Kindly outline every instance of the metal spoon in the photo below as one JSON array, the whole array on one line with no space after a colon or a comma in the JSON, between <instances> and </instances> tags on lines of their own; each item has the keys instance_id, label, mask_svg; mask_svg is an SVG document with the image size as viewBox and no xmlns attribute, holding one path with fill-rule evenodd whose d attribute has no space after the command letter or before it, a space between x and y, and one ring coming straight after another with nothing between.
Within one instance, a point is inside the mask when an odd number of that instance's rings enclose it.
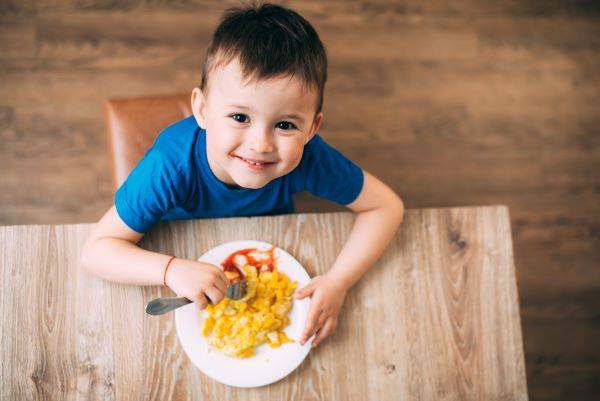
<instances>
[{"instance_id":1,"label":"metal spoon","mask_svg":"<svg viewBox=\"0 0 600 401\"><path fill-rule=\"evenodd\" d=\"M166 313L175 309L193 302L185 297L163 297L161 298L153 299L146 305L146 313L150 315L160 315ZM233 300L238 300L244 297L246 293L246 289L247 285L246 280L240 280L227 287L226 296L227 297ZM207 298L208 303L212 303L211 300Z\"/></svg>"}]
</instances>

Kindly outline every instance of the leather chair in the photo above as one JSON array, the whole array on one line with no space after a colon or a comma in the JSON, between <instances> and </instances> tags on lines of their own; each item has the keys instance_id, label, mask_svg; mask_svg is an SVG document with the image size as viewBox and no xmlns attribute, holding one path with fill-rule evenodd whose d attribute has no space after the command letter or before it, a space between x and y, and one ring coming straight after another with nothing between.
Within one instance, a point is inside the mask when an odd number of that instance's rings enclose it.
<instances>
[{"instance_id":1,"label":"leather chair","mask_svg":"<svg viewBox=\"0 0 600 401\"><path fill-rule=\"evenodd\" d=\"M104 113L107 130L108 142L111 164L112 177L115 190L123 183L129 174L150 147L161 130L171 124L191 115L190 93L181 94L128 98L109 99L104 104Z\"/></svg>"}]
</instances>

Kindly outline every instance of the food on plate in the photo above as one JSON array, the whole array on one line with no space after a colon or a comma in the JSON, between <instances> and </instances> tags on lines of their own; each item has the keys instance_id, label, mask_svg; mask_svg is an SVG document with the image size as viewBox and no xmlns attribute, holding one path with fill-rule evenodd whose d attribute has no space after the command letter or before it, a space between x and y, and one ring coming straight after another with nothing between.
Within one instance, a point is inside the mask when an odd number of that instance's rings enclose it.
<instances>
[{"instance_id":1,"label":"food on plate","mask_svg":"<svg viewBox=\"0 0 600 401\"><path fill-rule=\"evenodd\" d=\"M274 254L274 247L266 251L259 251L256 247L235 252L222 262L224 272L231 284L238 280L247 279L247 292L243 299L237 301L225 298L216 305L209 305L206 309L206 315L202 332L212 346L226 355L241 358L253 356L255 347L265 343L275 349L285 343L294 341L287 337L283 329L290 324L288 314L292 307L292 295L298 283L291 280L283 273L277 269Z\"/></svg>"}]
</instances>

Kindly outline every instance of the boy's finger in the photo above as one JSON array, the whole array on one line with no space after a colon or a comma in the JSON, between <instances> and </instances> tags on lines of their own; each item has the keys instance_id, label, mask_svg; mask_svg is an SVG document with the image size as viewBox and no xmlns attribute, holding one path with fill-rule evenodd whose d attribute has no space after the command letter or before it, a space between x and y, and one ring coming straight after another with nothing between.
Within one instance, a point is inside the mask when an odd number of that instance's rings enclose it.
<instances>
[{"instance_id":1,"label":"boy's finger","mask_svg":"<svg viewBox=\"0 0 600 401\"><path fill-rule=\"evenodd\" d=\"M317 330L315 337L312 342L311 346L314 348L318 346L318 345L325 337L325 329L323 326L318 332Z\"/></svg>"},{"instance_id":2,"label":"boy's finger","mask_svg":"<svg viewBox=\"0 0 600 401\"><path fill-rule=\"evenodd\" d=\"M213 286L212 286L205 291L206 296L208 297L213 305L215 305L221 301L223 299L224 295L219 289Z\"/></svg>"},{"instance_id":3,"label":"boy's finger","mask_svg":"<svg viewBox=\"0 0 600 401\"><path fill-rule=\"evenodd\" d=\"M229 280L225 274L221 269L218 269L219 277L220 281L225 287L224 293L226 290L226 288L229 284Z\"/></svg>"},{"instance_id":4,"label":"boy's finger","mask_svg":"<svg viewBox=\"0 0 600 401\"><path fill-rule=\"evenodd\" d=\"M333 332L335 328L332 319L329 319L317 333L315 338L312 343L312 346L315 347Z\"/></svg>"},{"instance_id":5,"label":"boy's finger","mask_svg":"<svg viewBox=\"0 0 600 401\"><path fill-rule=\"evenodd\" d=\"M316 327L323 327L328 318L328 317L326 313L321 313L318 319Z\"/></svg>"},{"instance_id":6,"label":"boy's finger","mask_svg":"<svg viewBox=\"0 0 600 401\"><path fill-rule=\"evenodd\" d=\"M224 283L220 278L219 280L215 280L213 284L221 293L225 294L227 290L228 285L229 285L228 283Z\"/></svg>"},{"instance_id":7,"label":"boy's finger","mask_svg":"<svg viewBox=\"0 0 600 401\"><path fill-rule=\"evenodd\" d=\"M191 300L193 301L197 304L199 309L201 310L205 309L208 303L206 298L203 293L200 293L199 296L198 296Z\"/></svg>"},{"instance_id":8,"label":"boy's finger","mask_svg":"<svg viewBox=\"0 0 600 401\"><path fill-rule=\"evenodd\" d=\"M219 279L214 282L218 281L222 282L225 286L226 288L229 284L229 281L223 270L222 270L218 267L216 265L212 265L208 264L213 268L213 273L217 275L215 276Z\"/></svg>"},{"instance_id":9,"label":"boy's finger","mask_svg":"<svg viewBox=\"0 0 600 401\"><path fill-rule=\"evenodd\" d=\"M318 319L321 313L321 312L314 304L308 315L306 325L301 337L300 342L302 346L314 333L319 327L317 325Z\"/></svg>"},{"instance_id":10,"label":"boy's finger","mask_svg":"<svg viewBox=\"0 0 600 401\"><path fill-rule=\"evenodd\" d=\"M297 292L293 295L297 299L301 299L312 294L314 291L315 287L313 282L312 281L302 288L296 291Z\"/></svg>"}]
</instances>

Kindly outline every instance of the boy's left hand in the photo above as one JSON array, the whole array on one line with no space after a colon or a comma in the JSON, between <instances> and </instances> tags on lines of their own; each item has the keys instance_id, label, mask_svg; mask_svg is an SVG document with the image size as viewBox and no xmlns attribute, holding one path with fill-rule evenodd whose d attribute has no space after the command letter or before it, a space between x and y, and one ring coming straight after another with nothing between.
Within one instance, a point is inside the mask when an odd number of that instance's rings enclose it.
<instances>
[{"instance_id":1,"label":"boy's left hand","mask_svg":"<svg viewBox=\"0 0 600 401\"><path fill-rule=\"evenodd\" d=\"M337 326L337 322L339 311L343 303L347 289L333 278L325 274L316 276L304 287L298 290L293 296L297 299L302 299L308 296L312 295L312 301L305 328L300 338L300 342L303 346L311 336L316 333L316 335L311 346L315 347L328 336L334 332Z\"/></svg>"}]
</instances>

